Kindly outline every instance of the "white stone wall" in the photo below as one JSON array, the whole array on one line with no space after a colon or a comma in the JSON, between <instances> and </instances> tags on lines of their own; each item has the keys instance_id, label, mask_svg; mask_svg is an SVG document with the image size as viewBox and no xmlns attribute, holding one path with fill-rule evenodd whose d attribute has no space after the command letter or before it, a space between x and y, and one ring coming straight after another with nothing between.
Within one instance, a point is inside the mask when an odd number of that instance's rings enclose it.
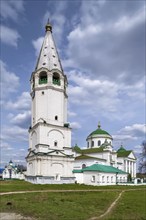
<instances>
[{"instance_id":1,"label":"white stone wall","mask_svg":"<svg viewBox=\"0 0 146 220\"><path fill-rule=\"evenodd\" d=\"M39 123L36 127L30 131L30 148L34 150L36 145L40 145L43 147L41 147L40 151L45 152L46 152L47 148L59 149L63 149L63 147L71 147L71 129L69 128L61 127L50 125L45 124L43 123ZM57 144L57 146L55 146L55 141ZM42 146L44 145L46 145L47 146ZM44 147L44 151L43 149Z\"/></svg>"},{"instance_id":2,"label":"white stone wall","mask_svg":"<svg viewBox=\"0 0 146 220\"><path fill-rule=\"evenodd\" d=\"M87 172L84 172L83 176L83 180L84 184L89 185L115 185L120 182L123 183L123 182L127 182L127 175L125 174L118 174L118 175L114 173L109 173L89 172L85 171ZM76 174L75 173L76 179L79 179L78 175Z\"/></svg>"},{"instance_id":3,"label":"white stone wall","mask_svg":"<svg viewBox=\"0 0 146 220\"><path fill-rule=\"evenodd\" d=\"M84 184L84 174L82 173L76 173L74 174L75 176L75 182L80 184Z\"/></svg>"},{"instance_id":4,"label":"white stone wall","mask_svg":"<svg viewBox=\"0 0 146 220\"><path fill-rule=\"evenodd\" d=\"M27 167L27 176L44 176L53 177L56 179L54 180L58 180L62 177L71 177L75 176L72 174L74 159L75 158L69 158L58 156L54 154L54 155L50 157L51 156L40 156L36 158L28 158Z\"/></svg>"}]
</instances>

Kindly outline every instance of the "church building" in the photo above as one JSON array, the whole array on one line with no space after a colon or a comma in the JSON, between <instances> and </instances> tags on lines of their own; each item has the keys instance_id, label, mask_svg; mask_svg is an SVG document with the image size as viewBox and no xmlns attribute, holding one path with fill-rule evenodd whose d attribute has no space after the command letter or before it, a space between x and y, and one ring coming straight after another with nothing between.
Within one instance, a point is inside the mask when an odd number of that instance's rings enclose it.
<instances>
[{"instance_id":1,"label":"church building","mask_svg":"<svg viewBox=\"0 0 146 220\"><path fill-rule=\"evenodd\" d=\"M52 27L49 21L46 27L46 34L42 46L34 72L32 73L30 81L31 85L32 110L31 121L31 126L29 129L29 145L28 154L26 158L27 164L27 171L26 180L33 183L74 183L74 176L72 172L73 168L74 158L71 146L71 129L67 120L67 101L68 97L67 92L67 87L68 85L67 78L63 71L57 50L54 41L52 34Z\"/></svg>"},{"instance_id":2,"label":"church building","mask_svg":"<svg viewBox=\"0 0 146 220\"><path fill-rule=\"evenodd\" d=\"M98 128L87 136L87 148L82 149L77 146L71 148L71 129L67 119L67 102L68 98L67 91L68 82L63 70L52 34L52 25L48 22L46 26L46 32L37 62L36 67L30 78L31 90L30 94L31 96L31 125L29 129L29 145L28 154L26 158L27 164L27 170L25 178L28 181L32 183L45 184L79 183L91 185L110 185L119 182L126 183L128 174L131 174L132 178L136 178L136 157L132 151L127 151L122 145L116 152L113 148L112 142L113 140L112 136L106 131L101 129L100 123L98 124Z\"/></svg>"},{"instance_id":3,"label":"church building","mask_svg":"<svg viewBox=\"0 0 146 220\"><path fill-rule=\"evenodd\" d=\"M136 178L136 158L132 150L127 151L122 145L116 152L113 148L112 142L113 140L112 136L106 131L102 129L99 122L97 129L88 135L87 139L87 148L83 149L80 148L76 145L74 148L75 159L74 168L73 172L74 172L76 179L77 183L82 183L90 185L112 185L118 183L127 183L128 174L130 174L132 179Z\"/></svg>"}]
</instances>

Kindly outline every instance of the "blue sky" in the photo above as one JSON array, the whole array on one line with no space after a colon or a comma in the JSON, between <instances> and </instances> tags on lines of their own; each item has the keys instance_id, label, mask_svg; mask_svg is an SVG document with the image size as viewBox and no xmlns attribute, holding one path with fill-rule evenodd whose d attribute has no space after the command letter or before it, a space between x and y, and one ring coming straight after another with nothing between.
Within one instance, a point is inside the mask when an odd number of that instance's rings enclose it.
<instances>
[{"instance_id":1,"label":"blue sky","mask_svg":"<svg viewBox=\"0 0 146 220\"><path fill-rule=\"evenodd\" d=\"M28 145L28 129L31 115L30 108L31 101L29 93L30 89L29 81L31 74L34 70L38 54L45 32L45 25L49 17L51 23L53 27L53 34L62 63L64 71L68 78L69 83L68 92L69 96L68 103L68 120L71 124L72 128L72 145L77 144L81 147L86 147L86 138L91 132L97 128L98 121L101 122L102 129L106 130L113 136L114 140L113 144L115 149L119 148L122 143L125 148L134 150L137 155L141 150L141 144L144 139L146 134L145 125L145 31L145 1L137 1L133 0L121 1L104 0L98 1L48 1L2 0L1 3L1 58L0 62L1 72L1 164L2 168L11 158L16 163L24 164L27 153Z\"/></svg>"}]
</instances>

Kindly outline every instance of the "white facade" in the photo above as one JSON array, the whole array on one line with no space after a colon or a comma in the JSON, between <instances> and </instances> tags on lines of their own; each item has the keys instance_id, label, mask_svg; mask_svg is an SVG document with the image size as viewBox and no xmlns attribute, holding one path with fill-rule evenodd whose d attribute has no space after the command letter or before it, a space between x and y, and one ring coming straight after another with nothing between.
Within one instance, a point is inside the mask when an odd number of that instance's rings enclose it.
<instances>
[{"instance_id":1,"label":"white facade","mask_svg":"<svg viewBox=\"0 0 146 220\"><path fill-rule=\"evenodd\" d=\"M40 54L38 60L35 71L32 73L30 82L31 82L32 111L31 125L29 131L29 145L28 154L26 158L27 162L27 169L26 180L35 183L43 183L41 184L50 183L74 183L74 176L72 172L74 159L72 150L71 145L71 129L67 121L67 83L67 79L63 72L61 65L52 35L52 28L50 24L46 24L46 33Z\"/></svg>"},{"instance_id":2,"label":"white facade","mask_svg":"<svg viewBox=\"0 0 146 220\"><path fill-rule=\"evenodd\" d=\"M88 171L81 173L75 173L77 183L89 185L95 185L93 186L102 185L115 185L119 183L126 183L127 181L127 175L123 174L107 173L97 172L91 171L93 172L86 172Z\"/></svg>"}]
</instances>

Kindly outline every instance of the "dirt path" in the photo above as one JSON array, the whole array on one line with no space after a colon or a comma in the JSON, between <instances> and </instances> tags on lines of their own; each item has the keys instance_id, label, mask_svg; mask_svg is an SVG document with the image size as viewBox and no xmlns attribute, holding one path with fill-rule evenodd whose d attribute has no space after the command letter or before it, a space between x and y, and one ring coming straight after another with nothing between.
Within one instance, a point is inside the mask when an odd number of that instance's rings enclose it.
<instances>
[{"instance_id":1,"label":"dirt path","mask_svg":"<svg viewBox=\"0 0 146 220\"><path fill-rule=\"evenodd\" d=\"M39 193L46 192L51 192L49 193L54 192L99 192L97 191L101 192L104 191L104 192L108 191L106 192L113 191L117 191L121 192L121 189L105 189L107 190L101 189L86 190L82 189L80 190L42 190L26 191L20 191L6 192L2 192L1 191L0 196L5 195L16 194L31 193L36 193L41 192ZM141 188L137 189L128 189L123 191L133 191L138 190L142 190L145 188Z\"/></svg>"},{"instance_id":2,"label":"dirt path","mask_svg":"<svg viewBox=\"0 0 146 220\"><path fill-rule=\"evenodd\" d=\"M0 213L0 220L35 220L29 217L25 217L19 214L13 213Z\"/></svg>"},{"instance_id":3,"label":"dirt path","mask_svg":"<svg viewBox=\"0 0 146 220\"><path fill-rule=\"evenodd\" d=\"M115 206L123 193L124 192L126 191L123 191L121 192L120 193L116 199L114 201L109 207L105 213L97 217L93 217L88 220L95 220L100 219L104 217L111 212L111 211Z\"/></svg>"}]
</instances>

